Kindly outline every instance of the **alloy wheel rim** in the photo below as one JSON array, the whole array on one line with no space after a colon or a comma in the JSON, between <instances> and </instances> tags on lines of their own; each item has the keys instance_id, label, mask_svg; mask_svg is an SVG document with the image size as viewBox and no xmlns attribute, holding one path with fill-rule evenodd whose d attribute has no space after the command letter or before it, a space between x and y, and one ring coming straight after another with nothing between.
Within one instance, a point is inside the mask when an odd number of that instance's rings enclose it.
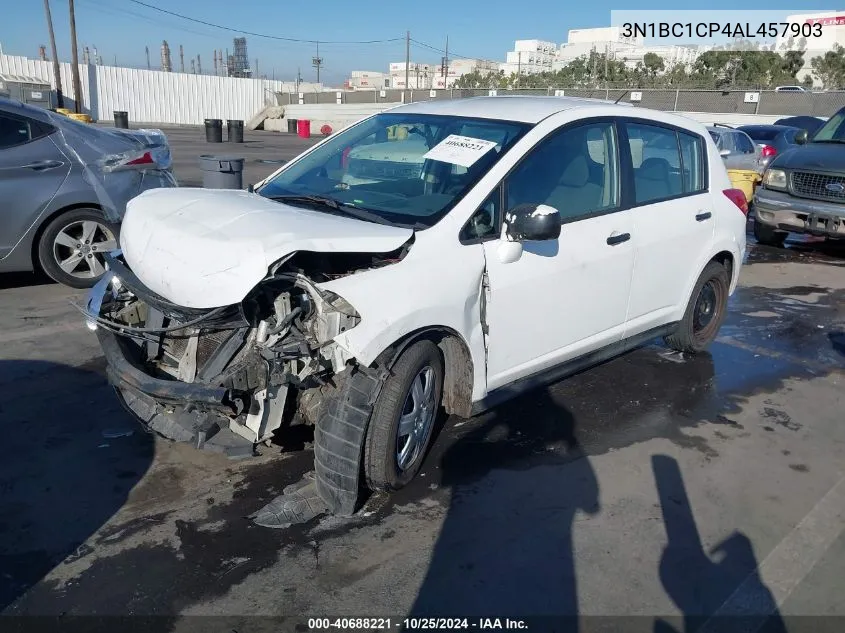
<instances>
[{"instance_id":1,"label":"alloy wheel rim","mask_svg":"<svg viewBox=\"0 0 845 633\"><path fill-rule=\"evenodd\" d=\"M402 410L399 417L396 444L396 460L398 468L404 472L413 466L419 458L428 440L435 415L435 371L429 366L425 366L417 374L412 381L405 398Z\"/></svg>"},{"instance_id":2,"label":"alloy wheel rim","mask_svg":"<svg viewBox=\"0 0 845 633\"><path fill-rule=\"evenodd\" d=\"M117 249L117 241L111 229L99 222L92 220L80 220L68 224L62 228L56 236L53 243L53 256L56 263L63 272L73 277L81 279L91 279L101 276L105 271L104 253Z\"/></svg>"}]
</instances>

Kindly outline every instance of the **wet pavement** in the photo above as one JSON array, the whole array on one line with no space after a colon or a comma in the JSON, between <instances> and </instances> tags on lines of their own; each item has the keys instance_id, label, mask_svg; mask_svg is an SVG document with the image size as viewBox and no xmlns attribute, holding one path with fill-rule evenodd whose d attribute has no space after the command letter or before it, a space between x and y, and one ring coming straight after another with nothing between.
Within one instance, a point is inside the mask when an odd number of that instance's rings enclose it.
<instances>
[{"instance_id":1,"label":"wet pavement","mask_svg":"<svg viewBox=\"0 0 845 633\"><path fill-rule=\"evenodd\" d=\"M690 631L712 614L743 613L745 605L774 616L774 630L797 630L795 616L845 616L842 580L845 576L845 417L845 252L829 244L797 239L782 250L751 245L729 316L711 352L692 357L667 352L658 342L471 419L445 418L419 478L393 496L374 495L353 519L323 517L287 530L258 529L246 518L311 467L309 437L263 449L263 457L235 463L145 434L120 408L105 381L103 364L94 340L69 302L82 294L50 284L35 285L26 276L0 277L0 537L0 607L5 615L157 615L156 630L179 630L191 623L178 615L230 616L225 630L250 630L261 623L255 616L283 616L271 630L306 630L302 617L435 615L509 617L545 615L636 616L644 629ZM804 624L818 631L826 621L805 619Z\"/></svg>"}]
</instances>

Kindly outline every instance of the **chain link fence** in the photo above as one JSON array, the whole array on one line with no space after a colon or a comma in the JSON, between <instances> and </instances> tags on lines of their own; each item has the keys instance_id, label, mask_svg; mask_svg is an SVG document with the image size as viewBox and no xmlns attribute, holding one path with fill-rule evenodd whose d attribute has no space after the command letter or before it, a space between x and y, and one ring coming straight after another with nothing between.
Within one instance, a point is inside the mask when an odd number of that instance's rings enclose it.
<instances>
[{"instance_id":1,"label":"chain link fence","mask_svg":"<svg viewBox=\"0 0 845 633\"><path fill-rule=\"evenodd\" d=\"M403 94L409 102L465 98L492 95L522 95L567 96L629 102L635 106L667 111L753 114L766 115L804 115L829 117L845 105L845 91L821 92L791 92L763 90L648 89L590 88L526 88L490 90L486 89L404 90L393 89L358 91L337 91L290 93L277 93L278 105L303 104L324 104L403 103Z\"/></svg>"}]
</instances>

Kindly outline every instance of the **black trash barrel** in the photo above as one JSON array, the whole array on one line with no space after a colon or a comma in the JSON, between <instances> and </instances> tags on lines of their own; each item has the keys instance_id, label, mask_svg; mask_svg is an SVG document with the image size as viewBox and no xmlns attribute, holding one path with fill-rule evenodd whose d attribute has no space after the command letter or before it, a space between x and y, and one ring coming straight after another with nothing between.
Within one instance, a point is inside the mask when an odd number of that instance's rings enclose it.
<instances>
[{"instance_id":1,"label":"black trash barrel","mask_svg":"<svg viewBox=\"0 0 845 633\"><path fill-rule=\"evenodd\" d=\"M293 134L297 134L297 130L298 120L294 119L287 119L287 132Z\"/></svg>"},{"instance_id":2,"label":"black trash barrel","mask_svg":"<svg viewBox=\"0 0 845 633\"><path fill-rule=\"evenodd\" d=\"M223 138L222 127L222 119L205 119L205 127L206 141L212 143L221 143Z\"/></svg>"},{"instance_id":3,"label":"black trash barrel","mask_svg":"<svg viewBox=\"0 0 845 633\"><path fill-rule=\"evenodd\" d=\"M200 167L203 174L203 187L215 189L243 189L243 168L245 159L241 157L225 156L199 155Z\"/></svg>"},{"instance_id":4,"label":"black trash barrel","mask_svg":"<svg viewBox=\"0 0 845 633\"><path fill-rule=\"evenodd\" d=\"M243 120L227 120L227 137L229 142L240 143L244 143L244 124Z\"/></svg>"},{"instance_id":5,"label":"black trash barrel","mask_svg":"<svg viewBox=\"0 0 845 633\"><path fill-rule=\"evenodd\" d=\"M128 112L124 111L113 111L115 128L128 129L129 127Z\"/></svg>"}]
</instances>

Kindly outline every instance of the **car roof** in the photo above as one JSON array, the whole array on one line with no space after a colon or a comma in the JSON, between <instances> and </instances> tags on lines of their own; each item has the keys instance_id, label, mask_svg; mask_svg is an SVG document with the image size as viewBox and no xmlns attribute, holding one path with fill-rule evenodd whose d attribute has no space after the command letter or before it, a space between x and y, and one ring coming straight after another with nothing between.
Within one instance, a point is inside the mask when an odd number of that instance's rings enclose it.
<instances>
[{"instance_id":1,"label":"car roof","mask_svg":"<svg viewBox=\"0 0 845 633\"><path fill-rule=\"evenodd\" d=\"M4 110L8 113L32 118L42 122L50 122L50 113L42 108L37 107L25 104L20 101L4 97L0 97L0 110Z\"/></svg>"},{"instance_id":2,"label":"car roof","mask_svg":"<svg viewBox=\"0 0 845 633\"><path fill-rule=\"evenodd\" d=\"M630 104L616 104L608 100L547 96L488 96L459 99L424 101L396 107L389 110L390 113L398 112L494 119L535 124L554 114L576 108L604 107L613 106L619 108L621 114L632 114Z\"/></svg>"},{"instance_id":3,"label":"car roof","mask_svg":"<svg viewBox=\"0 0 845 633\"><path fill-rule=\"evenodd\" d=\"M755 124L751 125L744 125L737 128L744 131L765 130L775 130L781 132L792 130L796 130L800 129L793 126L782 125L772 124Z\"/></svg>"}]
</instances>

